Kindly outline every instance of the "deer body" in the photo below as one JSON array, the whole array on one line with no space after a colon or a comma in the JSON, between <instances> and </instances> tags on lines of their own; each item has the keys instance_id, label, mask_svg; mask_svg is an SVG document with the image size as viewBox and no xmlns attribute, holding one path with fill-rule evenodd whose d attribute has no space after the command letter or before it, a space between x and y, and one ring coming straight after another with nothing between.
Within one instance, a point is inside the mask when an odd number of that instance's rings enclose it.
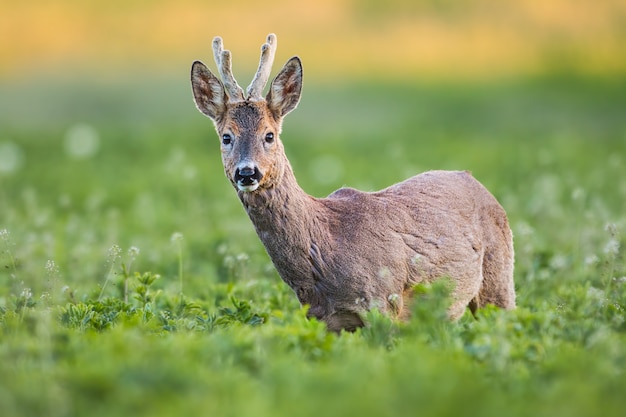
<instances>
[{"instance_id":1,"label":"deer body","mask_svg":"<svg viewBox=\"0 0 626 417\"><path fill-rule=\"evenodd\" d=\"M196 103L201 112L212 118L222 139L222 158L226 172L281 278L293 289L301 303L310 305L309 314L326 322L331 331L352 330L363 325L359 314L373 307L395 316L406 317L412 285L448 276L455 284L449 315L454 319L462 315L468 305L473 310L490 302L504 308L515 308L512 237L505 212L493 196L467 172L433 171L421 174L377 192L369 193L347 188L339 189L326 198L312 198L300 188L278 137L283 117L297 105L301 92L302 70L299 58L291 58L275 79L265 99L259 95L269 76L268 59L274 55L276 40L271 34L262 49L260 68L245 97L230 72L230 54L221 48L221 39L214 40L214 51L224 84L202 64L196 61L192 69L192 84Z\"/></svg>"}]
</instances>

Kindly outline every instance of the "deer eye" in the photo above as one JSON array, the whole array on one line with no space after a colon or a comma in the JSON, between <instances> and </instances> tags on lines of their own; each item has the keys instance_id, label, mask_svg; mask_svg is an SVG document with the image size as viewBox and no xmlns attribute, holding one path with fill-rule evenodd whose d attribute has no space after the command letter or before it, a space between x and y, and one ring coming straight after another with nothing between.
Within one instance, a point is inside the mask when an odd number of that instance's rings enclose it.
<instances>
[{"instance_id":1,"label":"deer eye","mask_svg":"<svg viewBox=\"0 0 626 417\"><path fill-rule=\"evenodd\" d=\"M232 136L230 134L226 133L222 135L222 142L224 145L228 145L231 144L232 140Z\"/></svg>"},{"instance_id":2,"label":"deer eye","mask_svg":"<svg viewBox=\"0 0 626 417\"><path fill-rule=\"evenodd\" d=\"M271 132L270 132L265 135L265 141L268 143L272 143L274 140L274 134Z\"/></svg>"}]
</instances>

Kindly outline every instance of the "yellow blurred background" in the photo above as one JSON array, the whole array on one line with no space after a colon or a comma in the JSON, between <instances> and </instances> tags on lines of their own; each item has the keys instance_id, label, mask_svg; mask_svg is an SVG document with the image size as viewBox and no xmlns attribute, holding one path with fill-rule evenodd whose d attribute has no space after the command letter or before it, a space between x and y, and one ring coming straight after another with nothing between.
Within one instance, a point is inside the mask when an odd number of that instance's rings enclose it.
<instances>
[{"instance_id":1,"label":"yellow blurred background","mask_svg":"<svg viewBox=\"0 0 626 417\"><path fill-rule=\"evenodd\" d=\"M291 1L283 0L252 1L248 0L213 1L209 0L66 0L62 1L42 0L14 1L2 0L0 4L0 78L5 81L34 76L85 73L116 77L131 73L167 73L187 70L192 60L201 59L213 66L210 44L212 37L219 34L234 54L234 74L246 78L254 71L260 46L268 32L276 32L278 39L277 66L296 54L303 59L307 77L328 81L347 78L409 79L420 78L467 79L534 75L561 71L603 76L626 74L626 0L378 0L374 1L342 0Z\"/></svg>"}]
</instances>

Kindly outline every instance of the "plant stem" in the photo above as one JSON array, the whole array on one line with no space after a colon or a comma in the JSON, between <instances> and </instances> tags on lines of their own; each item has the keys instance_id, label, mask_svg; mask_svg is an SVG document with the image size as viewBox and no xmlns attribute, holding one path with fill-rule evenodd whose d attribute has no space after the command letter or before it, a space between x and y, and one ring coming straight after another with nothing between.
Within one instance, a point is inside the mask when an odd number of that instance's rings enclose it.
<instances>
[{"instance_id":1,"label":"plant stem","mask_svg":"<svg viewBox=\"0 0 626 417\"><path fill-rule=\"evenodd\" d=\"M113 274L113 269L116 263L112 262L111 266L108 273L107 274L105 281L101 289L100 293L98 297L98 301L101 301L102 298L106 287L110 279L112 272Z\"/></svg>"},{"instance_id":2,"label":"plant stem","mask_svg":"<svg viewBox=\"0 0 626 417\"><path fill-rule=\"evenodd\" d=\"M182 299L183 293L183 259L182 246L179 241L178 247L179 251L178 255L179 261L179 271L180 289L180 294Z\"/></svg>"}]
</instances>

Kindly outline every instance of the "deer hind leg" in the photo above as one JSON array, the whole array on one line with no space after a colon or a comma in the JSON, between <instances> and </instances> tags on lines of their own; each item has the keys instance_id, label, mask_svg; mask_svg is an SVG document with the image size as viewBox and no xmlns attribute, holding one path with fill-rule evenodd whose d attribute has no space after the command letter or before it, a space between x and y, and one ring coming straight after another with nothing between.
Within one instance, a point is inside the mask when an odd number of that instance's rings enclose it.
<instances>
[{"instance_id":1,"label":"deer hind leg","mask_svg":"<svg viewBox=\"0 0 626 417\"><path fill-rule=\"evenodd\" d=\"M505 309L511 309L515 308L515 292L513 276L513 254L512 245L506 244L490 246L485 252L483 259L483 279L481 288L478 295L470 304L470 309L473 311L488 304L492 304Z\"/></svg>"},{"instance_id":2,"label":"deer hind leg","mask_svg":"<svg viewBox=\"0 0 626 417\"><path fill-rule=\"evenodd\" d=\"M482 261L482 280L481 287L475 302L475 309L490 304L506 309L515 309L515 290L513 276L514 253L512 235L505 212L498 204L487 207L483 217L484 243L484 249Z\"/></svg>"},{"instance_id":3,"label":"deer hind leg","mask_svg":"<svg viewBox=\"0 0 626 417\"><path fill-rule=\"evenodd\" d=\"M472 314L476 319L476 313L481 304L480 303L480 295L478 294L469 302L468 306Z\"/></svg>"},{"instance_id":4,"label":"deer hind leg","mask_svg":"<svg viewBox=\"0 0 626 417\"><path fill-rule=\"evenodd\" d=\"M364 326L364 322L358 314L354 312L340 311L322 319L326 322L328 330L338 333L342 330L350 332L356 331L356 329Z\"/></svg>"},{"instance_id":5,"label":"deer hind leg","mask_svg":"<svg viewBox=\"0 0 626 417\"><path fill-rule=\"evenodd\" d=\"M482 305L479 302L480 298L481 282L480 276L476 276L471 279L469 279L465 282L466 286L463 287L462 291L455 295L455 300L448 310L448 315L451 320L458 320L466 311L468 307L474 316L476 309Z\"/></svg>"}]
</instances>

